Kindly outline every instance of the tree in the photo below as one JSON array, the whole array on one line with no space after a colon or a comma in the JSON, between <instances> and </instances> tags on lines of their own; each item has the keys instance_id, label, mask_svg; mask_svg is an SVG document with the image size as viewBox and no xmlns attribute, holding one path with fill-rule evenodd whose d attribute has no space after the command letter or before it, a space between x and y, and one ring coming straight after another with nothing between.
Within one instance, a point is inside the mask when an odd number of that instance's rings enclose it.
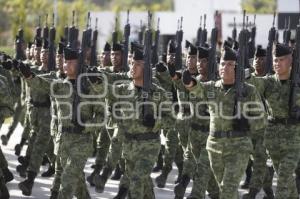
<instances>
[{"instance_id":1,"label":"tree","mask_svg":"<svg viewBox=\"0 0 300 199\"><path fill-rule=\"evenodd\" d=\"M276 12L276 1L274 0L242 0L242 8L244 9L249 13L258 13L265 14L274 13L275 10Z\"/></svg>"}]
</instances>

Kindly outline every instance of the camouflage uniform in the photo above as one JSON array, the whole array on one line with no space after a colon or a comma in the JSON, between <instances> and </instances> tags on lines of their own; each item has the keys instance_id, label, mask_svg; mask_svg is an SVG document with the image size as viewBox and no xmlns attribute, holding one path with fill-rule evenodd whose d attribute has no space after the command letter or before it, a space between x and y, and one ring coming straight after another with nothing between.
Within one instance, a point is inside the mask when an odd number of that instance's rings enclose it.
<instances>
[{"instance_id":1,"label":"camouflage uniform","mask_svg":"<svg viewBox=\"0 0 300 199\"><path fill-rule=\"evenodd\" d=\"M76 113L72 113L72 109L73 103L77 89L75 81L66 79L62 81L49 78L45 78L36 76L28 81L29 85L35 89L39 89L42 92L50 94L54 97L57 105L59 124L58 128L61 135L60 139L59 155L63 171L61 178L61 184L58 197L60 199L71 199L75 195L79 198L86 199L90 197L86 187L83 169L89 156L92 152L92 134L95 130L95 123L104 123L103 119L105 112L103 107L104 100L100 100L96 97L97 93L103 93L103 88L102 84L98 86L93 85L87 81L87 88L88 94L92 94L91 98L80 97L80 103L77 105L81 106L80 113L76 117L74 122L72 116ZM84 125L80 125L79 121L82 121ZM96 104L101 102L100 106Z\"/></svg>"},{"instance_id":2,"label":"camouflage uniform","mask_svg":"<svg viewBox=\"0 0 300 199\"><path fill-rule=\"evenodd\" d=\"M300 140L299 131L300 126L297 122L289 118L289 107L290 85L290 79L282 82L279 80L277 74L260 78L263 88L263 96L268 102L271 108L270 116L268 118L268 125L265 132L264 143L273 162L273 165L278 177L277 187L275 195L275 199L290 198L298 198L295 182L293 175L299 159L299 144ZM295 102L299 104L299 99Z\"/></svg>"},{"instance_id":3,"label":"camouflage uniform","mask_svg":"<svg viewBox=\"0 0 300 199\"><path fill-rule=\"evenodd\" d=\"M119 124L122 129L126 129L125 135L125 139L123 143L123 156L124 156L126 165L125 169L125 173L120 183L120 187L126 187L129 191L129 197L133 199L148 198L155 198L154 194L152 181L150 175L160 149L160 140L159 131L161 127L160 117L155 119L155 125L152 127L143 126L142 121L142 107L139 102L143 102L142 89L135 87L133 83L117 85L117 94L128 96L130 93L130 97L126 99L126 104L131 103L138 113L132 118L127 118L132 112L126 110L126 105L122 103L120 107L122 116L120 120ZM153 83L149 96L149 101L154 103L157 107L161 101L165 101L164 90ZM161 95L159 97L155 97L153 93ZM154 114L152 107L151 114ZM161 117L164 118L164 112Z\"/></svg>"},{"instance_id":4,"label":"camouflage uniform","mask_svg":"<svg viewBox=\"0 0 300 199\"><path fill-rule=\"evenodd\" d=\"M198 97L205 100L208 104L210 116L210 134L208 138L206 147L208 151L209 159L212 170L220 189L220 199L238 199L238 187L247 164L250 153L252 150L252 144L251 140L247 134L247 129L238 128L234 128L234 120L225 116L231 116L234 112L235 99L236 91L234 87L227 88L223 85L221 79L220 81L203 83L198 81L196 86L191 89L191 93L195 94ZM261 104L260 98L256 90L253 86L244 83L245 95L241 101L241 105L247 102L256 102ZM261 128L261 125L255 126L260 121L249 121L249 123L252 131L257 128ZM255 112L250 109L245 113L253 115L264 114L262 110ZM221 118L220 112L223 114ZM259 108L255 106L254 108Z\"/></svg>"}]
</instances>

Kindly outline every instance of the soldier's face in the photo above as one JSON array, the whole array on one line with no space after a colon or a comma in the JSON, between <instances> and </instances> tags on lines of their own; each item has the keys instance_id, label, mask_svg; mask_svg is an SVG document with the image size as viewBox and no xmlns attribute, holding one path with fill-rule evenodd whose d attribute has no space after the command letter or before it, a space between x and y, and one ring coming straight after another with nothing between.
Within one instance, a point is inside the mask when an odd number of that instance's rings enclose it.
<instances>
[{"instance_id":1,"label":"soldier's face","mask_svg":"<svg viewBox=\"0 0 300 199\"><path fill-rule=\"evenodd\" d=\"M186 64L190 73L194 74L197 73L197 55L187 55Z\"/></svg>"},{"instance_id":2,"label":"soldier's face","mask_svg":"<svg viewBox=\"0 0 300 199\"><path fill-rule=\"evenodd\" d=\"M175 63L175 53L169 53L167 56L167 64L172 65L176 64Z\"/></svg>"},{"instance_id":3,"label":"soldier's face","mask_svg":"<svg viewBox=\"0 0 300 199\"><path fill-rule=\"evenodd\" d=\"M130 71L131 75L133 79L142 79L143 77L144 61L142 60L133 60L132 63L133 63Z\"/></svg>"},{"instance_id":4,"label":"soldier's face","mask_svg":"<svg viewBox=\"0 0 300 199\"><path fill-rule=\"evenodd\" d=\"M111 54L111 61L113 66L121 66L122 64L122 52L120 51L112 51Z\"/></svg>"},{"instance_id":5,"label":"soldier's face","mask_svg":"<svg viewBox=\"0 0 300 199\"><path fill-rule=\"evenodd\" d=\"M197 68L199 74L204 77L207 78L208 70L208 62L207 58L200 58L202 59L198 59Z\"/></svg>"},{"instance_id":6,"label":"soldier's face","mask_svg":"<svg viewBox=\"0 0 300 199\"><path fill-rule=\"evenodd\" d=\"M57 67L62 73L63 71L63 64L64 66L63 58L63 54L57 54L56 57L56 61Z\"/></svg>"},{"instance_id":7,"label":"soldier's face","mask_svg":"<svg viewBox=\"0 0 300 199\"><path fill-rule=\"evenodd\" d=\"M30 56L33 57L34 57L34 53L35 45L32 45L31 49L30 50Z\"/></svg>"},{"instance_id":8,"label":"soldier's face","mask_svg":"<svg viewBox=\"0 0 300 199\"><path fill-rule=\"evenodd\" d=\"M222 59L220 63L219 74L220 78L225 81L233 81L235 78L235 66L236 62L231 60L226 60L228 61L223 60Z\"/></svg>"},{"instance_id":9,"label":"soldier's face","mask_svg":"<svg viewBox=\"0 0 300 199\"><path fill-rule=\"evenodd\" d=\"M78 60L76 59L72 60L65 60L63 67L64 71L65 74L71 79L75 79L76 77L77 72L77 68Z\"/></svg>"},{"instance_id":10,"label":"soldier's face","mask_svg":"<svg viewBox=\"0 0 300 199\"><path fill-rule=\"evenodd\" d=\"M261 75L263 76L265 73L265 63L266 57L255 57L253 61L253 67L255 68L256 74Z\"/></svg>"},{"instance_id":11,"label":"soldier's face","mask_svg":"<svg viewBox=\"0 0 300 199\"><path fill-rule=\"evenodd\" d=\"M274 56L273 63L273 67L276 74L281 75L285 75L289 74L291 68L292 60L292 56L290 55L285 55L287 56L275 57Z\"/></svg>"},{"instance_id":12,"label":"soldier's face","mask_svg":"<svg viewBox=\"0 0 300 199\"><path fill-rule=\"evenodd\" d=\"M46 49L43 49L41 52L41 59L42 63L47 63L48 61L48 52L50 52Z\"/></svg>"},{"instance_id":13,"label":"soldier's face","mask_svg":"<svg viewBox=\"0 0 300 199\"><path fill-rule=\"evenodd\" d=\"M105 51L101 53L100 57L101 65L105 67L108 66L112 65L111 64L111 55L110 51Z\"/></svg>"},{"instance_id":14,"label":"soldier's face","mask_svg":"<svg viewBox=\"0 0 300 199\"><path fill-rule=\"evenodd\" d=\"M91 59L91 48L90 47L86 49L86 59L88 66Z\"/></svg>"}]
</instances>

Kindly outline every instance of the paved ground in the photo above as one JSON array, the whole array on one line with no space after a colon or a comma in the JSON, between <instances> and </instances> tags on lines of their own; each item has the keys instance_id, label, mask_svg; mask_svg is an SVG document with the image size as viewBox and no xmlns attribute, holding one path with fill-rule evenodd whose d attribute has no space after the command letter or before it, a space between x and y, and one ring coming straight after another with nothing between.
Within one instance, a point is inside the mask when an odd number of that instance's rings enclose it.
<instances>
[{"instance_id":1,"label":"paved ground","mask_svg":"<svg viewBox=\"0 0 300 199\"><path fill-rule=\"evenodd\" d=\"M14 173L15 179L7 185L11 195L11 199L31 198L42 199L48 199L49 197L51 183L54 178L43 178L39 176L37 178L34 185L34 189L31 197L22 196L21 192L16 185L24 179L20 178L16 172L15 168L18 164L16 156L14 154L14 148L15 144L19 142L21 137L21 131L22 129L19 125L17 129L11 138L7 146L0 145L9 163L9 169ZM162 189L155 188L156 199L170 199L174 198L173 192L174 184L177 172L176 168L174 168L169 177L167 183L166 188ZM99 194L95 193L94 189L90 187L90 192L93 199L107 199L112 198L117 193L118 189L118 181L109 180L106 188L104 194ZM86 175L91 174L92 170L90 167L94 160L93 158L90 158L86 164L85 171ZM7 126L8 125L4 124L0 132L1 135L7 132ZM192 184L191 182L187 190L187 195L190 193ZM151 175L153 179L160 173L154 173ZM262 191L256 198L258 199L262 199ZM239 190L240 197L246 190ZM276 186L276 178L274 181L274 189ZM41 171L45 170L44 166ZM25 151L23 150L22 155Z\"/></svg>"}]
</instances>

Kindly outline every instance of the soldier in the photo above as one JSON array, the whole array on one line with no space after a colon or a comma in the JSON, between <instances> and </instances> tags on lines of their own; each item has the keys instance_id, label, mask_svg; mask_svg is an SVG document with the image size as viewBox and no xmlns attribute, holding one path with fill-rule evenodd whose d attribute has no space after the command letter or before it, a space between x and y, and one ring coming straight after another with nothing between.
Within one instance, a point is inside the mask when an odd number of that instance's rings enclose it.
<instances>
[{"instance_id":1,"label":"soldier","mask_svg":"<svg viewBox=\"0 0 300 199\"><path fill-rule=\"evenodd\" d=\"M248 162L248 166L246 170L246 179L244 183L250 185L249 193L243 196L244 199L255 199L255 197L262 187L268 198L274 198L274 196L272 188L273 168L266 166L267 158L266 149L263 144L264 137L264 132L252 132L251 137L252 137L252 141L254 148L253 156L254 160L248 160L252 162L250 168ZM262 77L266 75L265 65L266 59L266 50L259 45L256 50L255 55L253 62L253 66L255 71L247 80L248 83L254 85L261 94L262 92L262 88L259 81L254 77ZM251 174L253 168L253 173L251 179L247 176L247 171L251 170ZM266 102L264 102L265 109L269 109ZM263 101L263 96L261 96ZM266 111L267 113L270 111Z\"/></svg>"},{"instance_id":2,"label":"soldier","mask_svg":"<svg viewBox=\"0 0 300 199\"><path fill-rule=\"evenodd\" d=\"M6 117L10 117L12 115L13 111L13 106L12 102L13 102L11 93L9 90L9 89L6 78L0 74L0 108L1 116L0 120L3 122ZM1 167L6 163L7 164L5 157L3 155L1 148L0 149L0 161L1 165L0 174L0 195L1 199L8 199L10 196L9 192L6 186L7 179L6 172L5 168Z\"/></svg>"},{"instance_id":3,"label":"soldier","mask_svg":"<svg viewBox=\"0 0 300 199\"><path fill-rule=\"evenodd\" d=\"M252 149L252 144L248 134L249 129L256 129L255 123L264 116L261 106L261 100L255 88L245 82L243 89L243 99L239 102L235 102L235 96L237 91L234 86L235 82L235 64L237 59L236 54L232 49L225 47L221 59L219 73L221 80L208 82L204 83L193 79L188 71L183 72L183 82L187 88L198 97L204 98L208 102L210 117L210 131L206 147L208 151L209 159L211 167L220 189L220 198L225 199L238 199L238 189L239 183L243 175L243 172L246 167L249 156ZM252 104L246 108L242 104L248 102ZM236 110L239 109L243 115L238 115ZM234 112L235 117L231 117ZM235 152L239 150L239 154ZM250 116L257 116L255 117L248 117Z\"/></svg>"},{"instance_id":4,"label":"soldier","mask_svg":"<svg viewBox=\"0 0 300 199\"><path fill-rule=\"evenodd\" d=\"M100 67L107 67L112 65L111 60L111 47L109 43L107 42L106 41L104 48L102 52L99 56L100 63Z\"/></svg>"},{"instance_id":5,"label":"soldier","mask_svg":"<svg viewBox=\"0 0 300 199\"><path fill-rule=\"evenodd\" d=\"M59 119L59 129L61 134L59 151L60 155L60 160L62 165L63 171L61 178L61 184L58 196L58 199L71 199L75 195L79 198L83 198L88 199L90 196L86 188L83 170L87 160L92 151L92 133L98 124L92 121L103 122L104 109L100 106L96 106L95 102L99 101L99 98L86 98L80 97L80 102L88 104L81 107L80 112L69 112L73 110L77 110L77 107L74 107L70 110L69 106L64 106L68 103L71 107L76 105L73 102L76 98L75 90L79 89L75 81L79 71L77 70L78 64L78 52L68 48L65 48L64 53L65 62L64 69L67 78L62 81L58 79L45 78L33 75L28 67L22 65L20 69L27 80L29 85L30 86L40 90L42 92L50 94L53 91L52 96L55 97L58 112L60 112ZM92 85L91 82L87 80L89 94L93 96L99 92L101 93L103 90L102 84L98 89ZM71 96L67 98L63 97L67 94L71 94ZM92 125L86 125L85 121Z\"/></svg>"},{"instance_id":6,"label":"soldier","mask_svg":"<svg viewBox=\"0 0 300 199\"><path fill-rule=\"evenodd\" d=\"M291 83L289 79L292 62L292 53L289 47L279 43L274 47L273 56L273 67L276 74L257 79L260 81L263 96L267 101L271 109L264 137L264 143L272 160L274 168L278 176L277 187L275 195L275 199L290 198L298 198L295 181L293 175L299 159L299 125L292 115L289 114L289 107L290 85Z\"/></svg>"},{"instance_id":7,"label":"soldier","mask_svg":"<svg viewBox=\"0 0 300 199\"><path fill-rule=\"evenodd\" d=\"M39 170L42 163L43 157L48 148L51 139L50 132L50 125L51 117L50 108L51 104L50 99L48 94L42 94L35 89L29 88L30 101L29 99L30 107L30 114L31 116L30 120L32 131L32 136L34 136L34 142L29 161L28 162L27 179L18 185L24 195L31 195L32 188L34 183L34 180ZM48 42L45 38L43 48L41 52L41 56L42 64L35 72L41 74L48 72L48 55L49 51ZM52 157L48 157L53 159L53 155L51 154Z\"/></svg>"},{"instance_id":8,"label":"soldier","mask_svg":"<svg viewBox=\"0 0 300 199\"><path fill-rule=\"evenodd\" d=\"M122 115L119 119L123 121L119 123L121 129L126 129L125 138L123 145L123 154L125 159L126 167L125 175L123 177L120 183L120 189L122 189L122 196L117 197L124 198L128 190L129 194L129 197L133 199L148 198L155 198L154 194L152 181L150 176L152 168L156 160L160 147L160 138L159 131L161 127L161 119L153 111L152 105L148 108L149 112L145 111L147 105L143 105L145 102L143 96L143 86L144 78L143 74L145 69L143 54L141 49L138 48L134 50L133 59L133 65L130 72L133 79L132 82L116 85L117 94L127 96L131 94L129 98L126 98L126 103L121 104ZM157 106L163 101L168 100L165 96L164 90L155 84L153 84L150 89L150 93L148 95L149 102L151 102ZM125 110L127 102L130 102L135 108L134 117L127 117L132 113Z\"/></svg>"},{"instance_id":9,"label":"soldier","mask_svg":"<svg viewBox=\"0 0 300 199\"><path fill-rule=\"evenodd\" d=\"M123 172L122 172L119 164L124 164L124 160L121 159L123 138L122 129L118 128L118 124L114 120L113 118L109 118L108 123L106 126L106 133L104 128L99 135L98 141L98 145L99 149L96 158L96 166L93 172L88 180L92 186L94 184L92 180L96 174L98 179L97 181L96 188L97 192L102 193L104 190L105 185L113 170L116 167L114 174L111 178L115 180L119 180ZM123 46L118 43L114 43L112 49L111 56L112 66L105 68L101 70L109 73L117 74L125 71L122 67L122 61ZM110 100L106 100L107 106L108 107L111 105L109 101ZM103 166L103 173L99 176L101 170ZM110 150L108 154L108 147ZM107 159L105 163L105 161L107 155ZM108 145L110 141L110 146Z\"/></svg>"}]
</instances>

